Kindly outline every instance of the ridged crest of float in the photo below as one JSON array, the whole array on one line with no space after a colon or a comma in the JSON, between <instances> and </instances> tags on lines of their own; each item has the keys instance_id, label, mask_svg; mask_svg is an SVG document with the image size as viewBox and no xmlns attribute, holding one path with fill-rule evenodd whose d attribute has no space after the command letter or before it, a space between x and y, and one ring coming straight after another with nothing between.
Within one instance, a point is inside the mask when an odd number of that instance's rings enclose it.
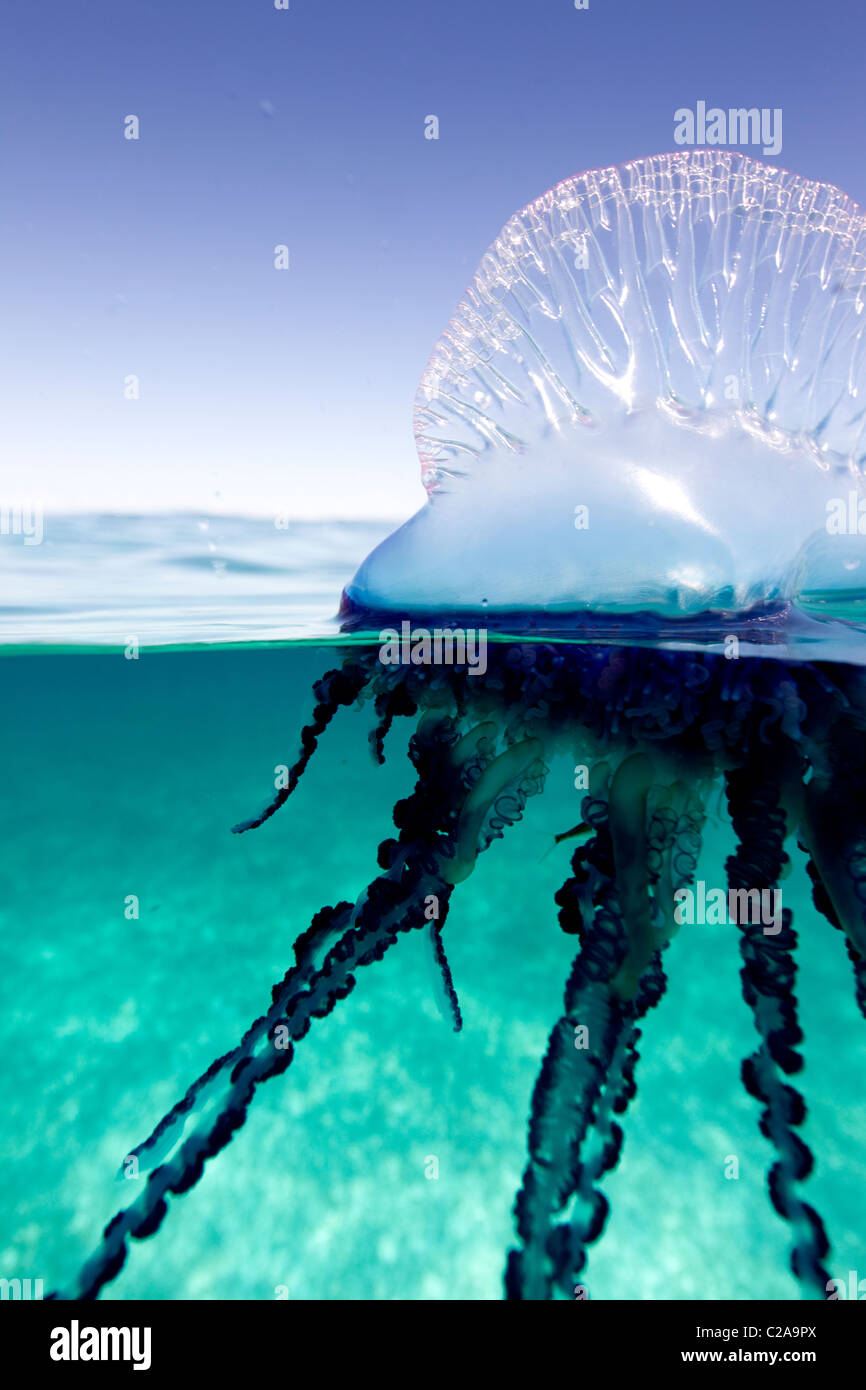
<instances>
[{"instance_id":1,"label":"ridged crest of float","mask_svg":"<svg viewBox=\"0 0 866 1390\"><path fill-rule=\"evenodd\" d=\"M348 602L370 609L605 611L647 610L669 616L799 599L805 592L860 589L866 580L866 547L860 535L832 534L827 514L861 493L866 457L866 216L843 192L735 153L693 149L568 178L512 217L491 246L424 370L416 400L415 430L429 504L368 558L347 590Z\"/></svg>"},{"instance_id":2,"label":"ridged crest of float","mask_svg":"<svg viewBox=\"0 0 866 1390\"><path fill-rule=\"evenodd\" d=\"M497 454L544 450L545 442L573 431L575 472L582 466L581 445L591 455L590 433L631 412L654 408L685 427L712 432L735 425L776 447L797 446L827 469L830 456L861 468L866 452L864 309L866 302L866 218L860 208L836 189L734 153L697 150L648 158L566 179L512 217L495 240L427 364L416 399L416 437L426 485L432 491L454 473L495 464Z\"/></svg>"}]
</instances>

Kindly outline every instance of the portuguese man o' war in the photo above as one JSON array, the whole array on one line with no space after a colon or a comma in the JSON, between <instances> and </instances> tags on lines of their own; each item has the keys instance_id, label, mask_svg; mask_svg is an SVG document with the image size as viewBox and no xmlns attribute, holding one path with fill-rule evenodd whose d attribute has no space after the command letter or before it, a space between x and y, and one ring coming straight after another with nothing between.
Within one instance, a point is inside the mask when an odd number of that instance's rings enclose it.
<instances>
[{"instance_id":1,"label":"portuguese man o' war","mask_svg":"<svg viewBox=\"0 0 866 1390\"><path fill-rule=\"evenodd\" d=\"M866 642L856 616L866 570L859 521L866 439L866 217L843 193L736 154L698 149L568 178L514 216L491 247L428 363L416 400L416 432L428 502L366 559L343 594L344 660L315 684L315 707L290 774L263 812L235 827L240 834L261 825L287 800L340 707L371 706L370 748L381 763L393 722L410 719L415 791L394 807L395 834L380 843L377 874L355 900L324 907L295 941L294 961L237 1047L216 1060L128 1158L146 1178L61 1297L95 1298L124 1265L130 1238L149 1238L244 1122L257 1085L290 1067L295 1046L354 989L358 975L411 931L427 933L442 1006L456 1031L462 1026L459 988L448 967L446 929L460 930L460 888L485 850L512 830L561 753L585 773L579 822L565 835L574 853L555 905L558 928L574 938L575 954L531 1098L526 1161L503 1278L508 1299L570 1298L592 1282L588 1255L609 1217L602 1182L620 1160L626 1111L637 1090L641 1021L664 997L667 959L694 893L704 821L721 790L735 839L721 896L742 950L741 987L756 1033L741 1075L770 1148L769 1199L790 1233L790 1265L805 1298L827 1297L829 1234L806 1192L813 1158L801 1135L806 1106L794 1082L804 1060L795 984L797 931L779 888L793 857L804 856L816 910L797 930L836 932L852 963L857 1005L866 1016Z\"/></svg>"}]
</instances>

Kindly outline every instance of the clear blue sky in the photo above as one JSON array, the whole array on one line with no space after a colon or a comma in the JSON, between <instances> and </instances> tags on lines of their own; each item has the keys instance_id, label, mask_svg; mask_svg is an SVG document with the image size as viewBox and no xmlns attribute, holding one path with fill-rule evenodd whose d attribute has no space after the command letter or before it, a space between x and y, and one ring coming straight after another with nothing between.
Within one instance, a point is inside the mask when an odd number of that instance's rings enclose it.
<instances>
[{"instance_id":1,"label":"clear blue sky","mask_svg":"<svg viewBox=\"0 0 866 1390\"><path fill-rule=\"evenodd\" d=\"M275 11L272 0L5 0L0 69L0 176L3 192L0 496L37 499L50 510L287 512L290 516L406 516L423 501L411 427L412 396L428 355L490 240L513 211L561 179L581 170L673 149L674 110L705 99L710 105L783 108L784 144L776 163L835 184L866 204L864 46L866 19L860 0L822 6L802 0L732 0L717 4L592 0L584 12L564 0L292 0L289 11ZM273 246L290 246L290 270L273 269ZM140 117L140 140L123 139L123 118ZM141 399L123 399L124 378L139 376ZM424 140L424 117L439 116L440 139Z\"/></svg>"}]
</instances>

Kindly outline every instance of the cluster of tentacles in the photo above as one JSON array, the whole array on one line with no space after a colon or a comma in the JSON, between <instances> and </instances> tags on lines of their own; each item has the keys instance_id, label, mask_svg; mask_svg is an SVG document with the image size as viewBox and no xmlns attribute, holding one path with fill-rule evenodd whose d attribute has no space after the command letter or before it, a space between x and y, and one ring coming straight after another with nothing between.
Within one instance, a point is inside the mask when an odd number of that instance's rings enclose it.
<instances>
[{"instance_id":1,"label":"cluster of tentacles","mask_svg":"<svg viewBox=\"0 0 866 1390\"><path fill-rule=\"evenodd\" d=\"M106 1228L99 1246L61 1297L94 1298L124 1265L129 1239L154 1235L167 1215L169 1198L187 1192L243 1123L257 1086L289 1067L295 1046L355 987L357 970L379 959L408 930L428 931L455 1029L462 1020L441 937L455 886L470 874L479 854L521 817L527 798L542 789L549 757L565 751L590 770L569 877L557 894L560 925L579 945L532 1097L527 1164L515 1207L518 1244L508 1257L505 1284L508 1298L579 1297L588 1248L602 1233L609 1207L598 1183L618 1162L623 1136L619 1121L634 1095L641 1019L665 992L662 954L675 933L674 894L695 880L707 792L723 777L737 846L726 865L731 890L775 888L787 865L785 841L796 837L807 858L815 905L847 938L860 1010L866 1014L866 823L859 804L866 771L866 685L852 668L631 647L505 641L491 645L484 680L458 667L382 666L377 651L355 646L315 687L316 705L288 781L260 815L235 827L239 833L263 824L292 793L327 725L340 708L372 699L377 719L369 740L378 762L395 718L419 718L408 749L418 778L413 792L393 808L397 835L380 844L378 874L356 901L323 908L294 944L295 962L272 991L272 1004L231 1051L216 1060L128 1158L147 1179ZM767 934L760 921L740 924L743 994L753 1013L759 1044L743 1065L743 1082L762 1107L761 1130L776 1150L768 1185L774 1208L791 1227L791 1265L806 1297L826 1297L828 1243L820 1217L799 1195L813 1161L797 1130L806 1115L803 1099L787 1079L800 1069L792 916L786 908L779 929Z\"/></svg>"}]
</instances>

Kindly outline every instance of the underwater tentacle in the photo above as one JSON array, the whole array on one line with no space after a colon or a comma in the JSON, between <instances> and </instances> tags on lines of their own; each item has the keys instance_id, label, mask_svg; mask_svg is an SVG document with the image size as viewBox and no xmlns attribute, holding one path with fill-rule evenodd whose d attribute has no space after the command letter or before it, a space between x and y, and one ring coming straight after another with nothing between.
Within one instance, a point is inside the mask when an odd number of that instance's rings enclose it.
<instances>
[{"instance_id":1,"label":"underwater tentacle","mask_svg":"<svg viewBox=\"0 0 866 1390\"><path fill-rule=\"evenodd\" d=\"M815 906L831 923L845 932L847 949L854 971L856 1002L861 1012L866 1018L866 820L861 809L866 775L866 722L862 709L862 684L859 676L855 689L849 681L849 694L858 694L857 708L840 716L824 740L821 762L803 792L801 830Z\"/></svg>"},{"instance_id":2,"label":"underwater tentacle","mask_svg":"<svg viewBox=\"0 0 866 1390\"><path fill-rule=\"evenodd\" d=\"M319 914L312 927L299 938L296 963L272 992L273 1006L245 1035L246 1042L208 1069L208 1082L220 1082L224 1090L215 1097L216 1086L197 1084L187 1094L202 1107L193 1130L174 1152L149 1173L144 1191L107 1224L99 1247L79 1272L68 1294L51 1297L93 1298L120 1272L126 1257L129 1237L143 1239L157 1231L168 1210L166 1197L188 1191L201 1177L206 1161L226 1146L245 1120L256 1086L289 1067L296 1043L307 1034L313 1019L325 1017L355 987L355 970L381 958L402 932L425 924L422 903L433 895L437 901L440 925L445 922L452 886L442 876L442 862L454 853L449 829L455 818L454 802L466 794L449 754L455 740L451 720L438 720L423 724L410 741L410 755L420 775L414 793L395 808L395 821L403 821L400 840L381 847L390 867L374 880L351 912L351 924L317 967L316 953L336 920L328 912L344 914L348 904ZM169 1126L164 1123L156 1129L167 1139Z\"/></svg>"},{"instance_id":3,"label":"underwater tentacle","mask_svg":"<svg viewBox=\"0 0 866 1390\"><path fill-rule=\"evenodd\" d=\"M241 1057L232 1068L226 1092L214 1115L206 1115L173 1157L151 1171L144 1192L105 1227L101 1245L82 1268L69 1293L48 1296L93 1299L120 1271L126 1259L128 1238L144 1239L157 1232L168 1210L166 1197L188 1192L201 1177L206 1162L225 1147L245 1121L256 1086L287 1069L293 1059L294 1044L307 1033L313 1019L326 1017L356 986L354 970L381 958L402 932L418 925L417 892L435 892L440 898L440 911L444 919L451 888L435 875L427 872L404 889L383 877L372 884L358 922L328 954L321 970L315 972L307 988L293 992L289 1000L281 993L268 1016L267 1035L258 1051Z\"/></svg>"},{"instance_id":4,"label":"underwater tentacle","mask_svg":"<svg viewBox=\"0 0 866 1390\"><path fill-rule=\"evenodd\" d=\"M652 812L647 827L647 868L649 883L656 889L662 877L672 849L676 832L677 816L673 807L666 805L658 808Z\"/></svg>"},{"instance_id":5,"label":"underwater tentacle","mask_svg":"<svg viewBox=\"0 0 866 1390\"><path fill-rule=\"evenodd\" d=\"M850 942L861 956L866 954L866 829L859 820L852 820L851 805L858 805L846 796L844 784L837 781L825 787L820 785L818 779L813 779L806 789L803 829L809 849L833 906L836 915Z\"/></svg>"},{"instance_id":6,"label":"underwater tentacle","mask_svg":"<svg viewBox=\"0 0 866 1390\"><path fill-rule=\"evenodd\" d=\"M824 882L808 850L808 846L801 842L800 847L806 855L806 869L812 885L813 902L817 910L838 930L844 931ZM866 1018L866 957L861 955L846 934L846 949L853 968L855 984L855 998L860 1011Z\"/></svg>"},{"instance_id":7,"label":"underwater tentacle","mask_svg":"<svg viewBox=\"0 0 866 1390\"><path fill-rule=\"evenodd\" d=\"M677 819L671 856L672 887L674 892L681 888L691 886L696 878L698 861L702 844L703 829L706 819L706 811L699 798L693 793L687 807Z\"/></svg>"},{"instance_id":8,"label":"underwater tentacle","mask_svg":"<svg viewBox=\"0 0 866 1390\"><path fill-rule=\"evenodd\" d=\"M845 932L843 928L826 887L807 845L804 841L800 840L798 844L805 856L806 869L812 888L812 896L813 904L822 916L836 929Z\"/></svg>"},{"instance_id":9,"label":"underwater tentacle","mask_svg":"<svg viewBox=\"0 0 866 1390\"><path fill-rule=\"evenodd\" d=\"M462 1014L449 963L442 940L441 925L438 921L431 921L429 925L429 935L436 977L441 983L441 989L444 1000L442 1011L445 1016L450 1018L454 1032L462 1031L463 1023Z\"/></svg>"},{"instance_id":10,"label":"underwater tentacle","mask_svg":"<svg viewBox=\"0 0 866 1390\"><path fill-rule=\"evenodd\" d=\"M127 1178L132 1159L139 1171L147 1171L164 1158L177 1143L191 1114L205 1103L209 1093L229 1065L240 1060L261 1037L266 1030L269 1016L264 1014L252 1024L235 1047L212 1062L205 1072L189 1087L181 1100L161 1119L147 1138L128 1152L120 1166L118 1178ZM338 940L349 925L354 905L348 902L342 902L333 907L323 907L314 917L310 926L294 942L295 963L279 985L272 987L272 998L290 985L299 987L309 982L318 958L320 965L327 949Z\"/></svg>"},{"instance_id":11,"label":"underwater tentacle","mask_svg":"<svg viewBox=\"0 0 866 1390\"><path fill-rule=\"evenodd\" d=\"M641 976L655 950L655 944L651 907L647 831L647 800L651 786L652 770L649 758L643 753L635 753L620 763L611 782L609 797L609 821L618 901L627 932L629 951L614 987L626 998L633 998Z\"/></svg>"},{"instance_id":12,"label":"underwater tentacle","mask_svg":"<svg viewBox=\"0 0 866 1390\"><path fill-rule=\"evenodd\" d=\"M564 1013L551 1032L544 1061L533 1093L529 1131L529 1159L515 1205L516 1228L523 1248L510 1251L505 1280L508 1299L550 1298L555 1289L571 1297L571 1285L586 1263L586 1247L600 1236L608 1211L607 1200L594 1184L617 1163L623 1135L612 1116L623 1113L635 1092L634 1075L639 1034L635 1021L661 998L665 981L658 954L654 952L635 988L626 995L616 986L634 946L614 882L617 860L610 821L621 809L614 798L610 807L600 796L586 796L581 813L595 831L592 841L577 848L572 861L574 875L556 895L562 928L582 941L566 988ZM648 787L648 768L633 764L627 771L627 781ZM633 872L631 863L622 858L627 836L619 836L621 877ZM553 1227L554 1217L575 1197L570 1219ZM629 821L632 848L647 846ZM589 927L585 922L588 890L595 910ZM645 874L644 890L648 901L649 881ZM591 1134L588 1154L583 1150Z\"/></svg>"},{"instance_id":13,"label":"underwater tentacle","mask_svg":"<svg viewBox=\"0 0 866 1390\"><path fill-rule=\"evenodd\" d=\"M510 1251L505 1276L506 1298L520 1300L548 1299L561 1276L562 1250L550 1244L552 1220L580 1184L579 1155L601 1092L624 1038L633 1022L634 1004L616 996L612 983L628 952L626 934L614 902L600 903L575 961L566 987L564 1012L550 1033L546 1054L533 1092L529 1129L529 1159L515 1204L516 1227L522 1248ZM589 1047L578 1047L578 1030L586 1028Z\"/></svg>"},{"instance_id":14,"label":"underwater tentacle","mask_svg":"<svg viewBox=\"0 0 866 1390\"><path fill-rule=\"evenodd\" d=\"M313 686L317 702L314 709L311 723L303 728L301 734L302 752L289 772L286 785L280 788L261 813L232 827L233 833L240 834L259 827L279 810L293 792L315 750L319 738L333 718L340 706L352 704L368 683L370 676L369 666L359 660L328 672Z\"/></svg>"},{"instance_id":15,"label":"underwater tentacle","mask_svg":"<svg viewBox=\"0 0 866 1390\"><path fill-rule=\"evenodd\" d=\"M502 833L503 826L519 820L527 796L539 790L543 778L538 769L543 748L541 739L529 738L507 748L486 766L466 799L456 831L456 856L446 868L446 878L453 884L463 881L473 871L479 850L485 848ZM503 795L510 792L510 797L503 801Z\"/></svg>"},{"instance_id":16,"label":"underwater tentacle","mask_svg":"<svg viewBox=\"0 0 866 1390\"><path fill-rule=\"evenodd\" d=\"M578 1156L575 1163L576 1186L569 1220L556 1226L547 1241L556 1265L556 1286L564 1297L573 1298L576 1280L586 1264L587 1246L600 1239L609 1211L609 1201L597 1186L601 1178L616 1167L622 1150L623 1130L614 1117L622 1117L636 1093L635 1071L639 1058L638 1045L642 1032L635 1024L620 1034L608 1077L599 1098L592 1128L587 1137L589 1152L582 1162ZM635 1021L639 1019L662 998L666 985L666 978L658 955L644 975L635 1002Z\"/></svg>"},{"instance_id":17,"label":"underwater tentacle","mask_svg":"<svg viewBox=\"0 0 866 1390\"><path fill-rule=\"evenodd\" d=\"M847 945L848 953L852 963L855 981L855 996L858 1007L861 1013L866 1019L866 960L853 946L849 941Z\"/></svg>"},{"instance_id":18,"label":"underwater tentacle","mask_svg":"<svg viewBox=\"0 0 866 1390\"><path fill-rule=\"evenodd\" d=\"M761 922L739 922L743 967L741 973L744 997L752 1009L762 1046L743 1063L742 1078L749 1093L764 1104L760 1127L779 1154L767 1177L773 1207L792 1227L791 1269L811 1298L825 1298L830 1277L823 1263L830 1249L822 1220L814 1208L800 1198L795 1186L809 1175L814 1164L810 1150L794 1130L804 1122L807 1107L800 1093L781 1079L800 1070L803 1060L795 1048L802 1039L794 990L796 935L791 926L792 914L784 908L781 925L768 935ZM738 843L735 853L727 860L728 883L733 890L774 889L787 857L783 848L785 817L780 805L779 778L750 767L725 774L729 808Z\"/></svg>"},{"instance_id":19,"label":"underwater tentacle","mask_svg":"<svg viewBox=\"0 0 866 1390\"><path fill-rule=\"evenodd\" d=\"M417 706L403 683L397 683L380 692L376 697L375 710L379 721L369 735L369 743L375 761L380 765L384 764L384 743L395 718L401 716L412 717L417 711Z\"/></svg>"},{"instance_id":20,"label":"underwater tentacle","mask_svg":"<svg viewBox=\"0 0 866 1390\"><path fill-rule=\"evenodd\" d=\"M694 788L687 793L678 785L664 792L665 801L652 812L647 829L647 865L649 881L653 897L654 931L657 944L668 943L677 933L680 925L676 917L677 892L694 884L706 813L701 797Z\"/></svg>"},{"instance_id":21,"label":"underwater tentacle","mask_svg":"<svg viewBox=\"0 0 866 1390\"><path fill-rule=\"evenodd\" d=\"M247 1031L241 1044L214 1063L136 1152L171 1153L150 1172L143 1192L107 1224L100 1245L78 1273L69 1291L48 1296L92 1299L118 1274L126 1259L129 1237L144 1239L157 1232L168 1210L167 1197L189 1191L201 1177L206 1161L221 1151L244 1123L257 1085L286 1070L294 1054L294 1045L307 1034L313 1019L324 1017L355 988L355 970L381 958L401 933L427 923L422 904L436 898L439 930L444 925L453 884L446 875L458 856L458 840L465 835L465 808L484 779L490 725L481 725L460 740L454 720L439 714L425 717L410 741L410 756L420 776L413 793L393 808L400 838L383 842L377 858L385 872L372 882L356 903L323 910L296 943L296 962L272 992L273 1007ZM538 750L525 746L503 763L494 779L496 795L506 791L514 780L524 791L528 775L527 758ZM193 1110L199 1111L192 1132L181 1142L182 1133ZM333 935L348 920L348 927L333 945ZM490 833L477 848L481 850L495 837ZM503 768L514 774L503 780Z\"/></svg>"}]
</instances>

